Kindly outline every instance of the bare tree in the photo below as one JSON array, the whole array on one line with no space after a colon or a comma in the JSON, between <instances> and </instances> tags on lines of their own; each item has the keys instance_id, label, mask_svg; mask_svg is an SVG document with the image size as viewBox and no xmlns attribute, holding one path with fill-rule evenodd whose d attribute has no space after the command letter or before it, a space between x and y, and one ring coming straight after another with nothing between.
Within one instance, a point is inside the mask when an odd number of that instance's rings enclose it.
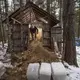
<instances>
[{"instance_id":1,"label":"bare tree","mask_svg":"<svg viewBox=\"0 0 80 80\"><path fill-rule=\"evenodd\" d=\"M3 29L2 18L2 9L1 4L2 6L2 1L0 1L0 27L1 33L2 43L2 47L4 47L4 38Z\"/></svg>"},{"instance_id":2,"label":"bare tree","mask_svg":"<svg viewBox=\"0 0 80 80\"><path fill-rule=\"evenodd\" d=\"M58 0L59 6L59 19L61 23L60 24L61 28L62 27L62 23L63 25L62 20L63 6L63 0Z\"/></svg>"},{"instance_id":3,"label":"bare tree","mask_svg":"<svg viewBox=\"0 0 80 80\"><path fill-rule=\"evenodd\" d=\"M79 19L78 24L79 22L78 29L78 39L80 36L80 0L78 0L79 4Z\"/></svg>"},{"instance_id":4,"label":"bare tree","mask_svg":"<svg viewBox=\"0 0 80 80\"><path fill-rule=\"evenodd\" d=\"M51 13L50 12L50 0L47 0L47 12Z\"/></svg>"}]
</instances>

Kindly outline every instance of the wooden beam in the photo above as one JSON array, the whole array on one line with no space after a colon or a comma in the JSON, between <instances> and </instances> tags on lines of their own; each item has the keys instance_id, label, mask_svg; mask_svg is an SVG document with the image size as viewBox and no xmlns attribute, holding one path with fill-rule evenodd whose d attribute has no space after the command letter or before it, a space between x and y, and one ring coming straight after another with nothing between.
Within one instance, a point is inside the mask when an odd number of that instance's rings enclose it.
<instances>
[{"instance_id":1,"label":"wooden beam","mask_svg":"<svg viewBox=\"0 0 80 80\"><path fill-rule=\"evenodd\" d=\"M20 13L14 18L21 18L19 17L25 15L23 16L28 15L29 15L29 13L31 9L32 8L28 8L28 9L23 11L21 15Z\"/></svg>"},{"instance_id":2,"label":"wooden beam","mask_svg":"<svg viewBox=\"0 0 80 80\"><path fill-rule=\"evenodd\" d=\"M28 5L27 5L21 8L24 8L21 10L20 8L11 14L10 16L15 17L21 12L22 12L31 6L30 5L29 3Z\"/></svg>"},{"instance_id":3,"label":"wooden beam","mask_svg":"<svg viewBox=\"0 0 80 80\"><path fill-rule=\"evenodd\" d=\"M10 18L13 20L17 22L22 25L22 23L14 18Z\"/></svg>"}]
</instances>

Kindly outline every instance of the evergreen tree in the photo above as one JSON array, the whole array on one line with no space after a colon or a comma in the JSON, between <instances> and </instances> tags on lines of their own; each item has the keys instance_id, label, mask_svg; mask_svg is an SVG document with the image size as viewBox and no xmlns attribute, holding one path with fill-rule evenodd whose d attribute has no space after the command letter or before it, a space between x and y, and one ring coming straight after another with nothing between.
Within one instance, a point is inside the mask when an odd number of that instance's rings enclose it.
<instances>
[{"instance_id":1,"label":"evergreen tree","mask_svg":"<svg viewBox=\"0 0 80 80\"><path fill-rule=\"evenodd\" d=\"M64 30L63 34L64 46L64 61L65 61L72 65L76 65L77 66L76 54L75 41L75 33L74 29L75 25L75 19L74 21L75 17L74 19L75 15L75 11L74 13L75 7L75 1L73 0L63 0L63 32Z\"/></svg>"}]
</instances>

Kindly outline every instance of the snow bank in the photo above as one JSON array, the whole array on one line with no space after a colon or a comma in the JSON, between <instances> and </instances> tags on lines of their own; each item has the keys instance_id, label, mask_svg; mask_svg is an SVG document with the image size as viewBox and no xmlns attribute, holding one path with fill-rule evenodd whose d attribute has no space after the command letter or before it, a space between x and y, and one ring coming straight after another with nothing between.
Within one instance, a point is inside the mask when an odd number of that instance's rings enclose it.
<instances>
[{"instance_id":1,"label":"snow bank","mask_svg":"<svg viewBox=\"0 0 80 80\"><path fill-rule=\"evenodd\" d=\"M1 77L5 72L6 70L3 63L1 61L0 64L0 79Z\"/></svg>"},{"instance_id":2,"label":"snow bank","mask_svg":"<svg viewBox=\"0 0 80 80\"><path fill-rule=\"evenodd\" d=\"M64 62L64 66L60 61L60 65L59 62L56 64L56 67L53 61L51 64L51 65L48 63L41 63L41 68L39 64L40 63L30 63L27 70L27 76L28 80L34 80L32 79L37 80L50 80L51 78L51 73L53 78L55 80L80 80L80 68L78 68L74 66L69 65L68 63ZM56 77L55 79L55 75L57 75ZM51 69L52 66L52 71Z\"/></svg>"},{"instance_id":3,"label":"snow bank","mask_svg":"<svg viewBox=\"0 0 80 80\"><path fill-rule=\"evenodd\" d=\"M80 56L80 46L76 46L76 50L77 54L79 54Z\"/></svg>"},{"instance_id":4,"label":"snow bank","mask_svg":"<svg viewBox=\"0 0 80 80\"><path fill-rule=\"evenodd\" d=\"M40 67L39 63L30 63L27 70L27 79L30 80L38 80L39 76L39 65Z\"/></svg>"},{"instance_id":5,"label":"snow bank","mask_svg":"<svg viewBox=\"0 0 80 80\"><path fill-rule=\"evenodd\" d=\"M7 53L7 49L8 45L6 42L4 45L4 49L2 46L2 42L0 42L0 78L5 72L7 66L8 69L8 67L12 67L11 63L11 59L10 58L11 54ZM1 68L2 65L4 67Z\"/></svg>"},{"instance_id":6,"label":"snow bank","mask_svg":"<svg viewBox=\"0 0 80 80\"><path fill-rule=\"evenodd\" d=\"M39 76L40 80L51 80L51 67L50 63L41 63L40 72L39 73L40 75Z\"/></svg>"},{"instance_id":7,"label":"snow bank","mask_svg":"<svg viewBox=\"0 0 80 80\"><path fill-rule=\"evenodd\" d=\"M77 59L78 66L80 67L80 46L76 46L76 47Z\"/></svg>"},{"instance_id":8,"label":"snow bank","mask_svg":"<svg viewBox=\"0 0 80 80\"><path fill-rule=\"evenodd\" d=\"M66 80L67 76L65 67L64 66L61 62L52 62L51 64L52 72L52 76L54 80Z\"/></svg>"},{"instance_id":9,"label":"snow bank","mask_svg":"<svg viewBox=\"0 0 80 80\"><path fill-rule=\"evenodd\" d=\"M63 64L66 66L67 78L67 80L80 80L80 68L78 68L74 66L72 66L66 63Z\"/></svg>"}]
</instances>

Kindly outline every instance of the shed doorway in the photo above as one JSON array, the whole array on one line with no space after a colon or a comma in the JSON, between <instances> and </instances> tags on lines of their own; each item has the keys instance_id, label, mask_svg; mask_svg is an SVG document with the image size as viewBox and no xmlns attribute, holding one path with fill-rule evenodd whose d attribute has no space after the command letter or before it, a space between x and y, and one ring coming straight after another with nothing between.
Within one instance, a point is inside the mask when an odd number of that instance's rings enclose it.
<instances>
[{"instance_id":1,"label":"shed doorway","mask_svg":"<svg viewBox=\"0 0 80 80\"><path fill-rule=\"evenodd\" d=\"M36 40L42 42L42 33L43 35L42 28L43 26L40 24L41 25L37 24L29 24L29 41L32 41ZM31 29L32 26L32 29L35 29L35 34L34 31L32 36L32 34L30 29Z\"/></svg>"}]
</instances>

